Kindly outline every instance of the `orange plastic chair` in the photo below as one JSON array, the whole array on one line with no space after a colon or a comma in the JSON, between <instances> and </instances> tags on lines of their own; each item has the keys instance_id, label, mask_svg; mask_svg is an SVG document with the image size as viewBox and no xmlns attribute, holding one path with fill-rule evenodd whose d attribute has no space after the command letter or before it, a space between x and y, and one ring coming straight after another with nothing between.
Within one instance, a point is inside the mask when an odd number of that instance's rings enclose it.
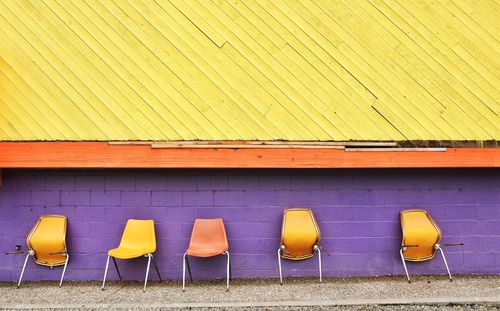
<instances>
[{"instance_id":1,"label":"orange plastic chair","mask_svg":"<svg viewBox=\"0 0 500 311\"><path fill-rule=\"evenodd\" d=\"M229 280L231 275L229 247L226 235L224 224L221 218L215 219L196 219L193 228L189 246L183 257L183 292L185 289L185 280L186 264L188 269L190 278L193 281L188 259L187 255L197 257L211 257L224 254L227 255L227 282L226 286L229 291Z\"/></svg>"},{"instance_id":2,"label":"orange plastic chair","mask_svg":"<svg viewBox=\"0 0 500 311\"><path fill-rule=\"evenodd\" d=\"M280 279L280 284L283 284L281 258L292 260L302 260L310 258L314 256L315 252L318 252L320 282L322 282L322 271L321 250L319 245L320 239L320 231L316 221L312 212L310 209L287 209L284 211L281 237L281 243L278 252L278 260Z\"/></svg>"},{"instance_id":3,"label":"orange plastic chair","mask_svg":"<svg viewBox=\"0 0 500 311\"><path fill-rule=\"evenodd\" d=\"M17 286L19 288L24 274L28 259L31 255L37 264L45 266L52 267L64 265L62 274L59 285L61 287L69 259L65 242L67 225L67 219L65 216L57 215L46 215L41 216L27 237L27 245L29 249L26 256L20 277Z\"/></svg>"},{"instance_id":4,"label":"orange plastic chair","mask_svg":"<svg viewBox=\"0 0 500 311\"><path fill-rule=\"evenodd\" d=\"M156 243L154 225L154 220L141 220L129 219L124 230L119 246L108 251L106 266L101 290L104 290L105 283L108 270L110 256L112 259L120 280L122 280L115 258L122 259L129 259L141 257L148 257L147 267L144 286L144 292L146 288L151 261L153 261L157 273L161 282L161 277L155 260L154 259L153 254L156 250Z\"/></svg>"},{"instance_id":5,"label":"orange plastic chair","mask_svg":"<svg viewBox=\"0 0 500 311\"><path fill-rule=\"evenodd\" d=\"M452 246L463 245L463 243L453 244L440 244L442 236L440 229L434 220L428 212L424 210L416 210L405 210L400 212L401 225L402 229L402 243L400 251L400 256L407 276L408 282L411 282L406 265L405 261L419 262L429 260L434 258L436 251L439 250L442 256L450 281L452 281L452 277L443 251L441 246Z\"/></svg>"}]
</instances>

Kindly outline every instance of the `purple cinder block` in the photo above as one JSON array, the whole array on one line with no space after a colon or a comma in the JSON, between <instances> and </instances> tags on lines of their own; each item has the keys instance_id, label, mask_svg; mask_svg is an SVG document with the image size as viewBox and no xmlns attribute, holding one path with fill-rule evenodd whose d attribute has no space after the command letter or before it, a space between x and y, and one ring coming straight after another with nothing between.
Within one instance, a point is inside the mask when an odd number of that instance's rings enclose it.
<instances>
[{"instance_id":1,"label":"purple cinder block","mask_svg":"<svg viewBox=\"0 0 500 311\"><path fill-rule=\"evenodd\" d=\"M121 202L120 193L120 191L91 191L91 206L119 206Z\"/></svg>"},{"instance_id":2,"label":"purple cinder block","mask_svg":"<svg viewBox=\"0 0 500 311\"><path fill-rule=\"evenodd\" d=\"M100 219L104 219L105 215L105 209L101 207L95 208L90 208L87 206L74 206L74 212L71 214L67 214L72 216L73 220L78 221L85 222L96 221Z\"/></svg>"},{"instance_id":3,"label":"purple cinder block","mask_svg":"<svg viewBox=\"0 0 500 311\"><path fill-rule=\"evenodd\" d=\"M135 181L135 176L125 175L121 175L113 176L115 175L105 176L105 188L102 190L112 190L131 191L135 190L136 180Z\"/></svg>"},{"instance_id":4,"label":"purple cinder block","mask_svg":"<svg viewBox=\"0 0 500 311\"><path fill-rule=\"evenodd\" d=\"M191 236L188 234L183 234L183 225L179 223L175 222L158 222L160 223L155 222L155 228L156 234L160 240L161 239L165 238L172 239L177 239L188 238Z\"/></svg>"},{"instance_id":5,"label":"purple cinder block","mask_svg":"<svg viewBox=\"0 0 500 311\"><path fill-rule=\"evenodd\" d=\"M178 176L175 175L171 176L167 176L166 185L166 189L169 190L178 190L187 191L196 190L197 182L197 177L195 176L183 176L185 175Z\"/></svg>"},{"instance_id":6,"label":"purple cinder block","mask_svg":"<svg viewBox=\"0 0 500 311\"><path fill-rule=\"evenodd\" d=\"M132 207L126 206L121 206L117 207L106 207L105 210L105 215L103 219L100 219L108 222L121 223L125 223L128 219L132 219L136 218L136 209Z\"/></svg>"},{"instance_id":7,"label":"purple cinder block","mask_svg":"<svg viewBox=\"0 0 500 311\"><path fill-rule=\"evenodd\" d=\"M95 238L99 238L104 237L108 238L113 237L117 237L121 236L122 233L125 226L125 223L119 223L99 222L91 222L90 225L90 237Z\"/></svg>"},{"instance_id":8,"label":"purple cinder block","mask_svg":"<svg viewBox=\"0 0 500 311\"><path fill-rule=\"evenodd\" d=\"M88 206L90 202L90 191L61 191L61 205L74 205L83 206L87 205Z\"/></svg>"},{"instance_id":9,"label":"purple cinder block","mask_svg":"<svg viewBox=\"0 0 500 311\"><path fill-rule=\"evenodd\" d=\"M246 191L215 191L213 194L213 198L214 206L247 206L248 198L252 195Z\"/></svg>"},{"instance_id":10,"label":"purple cinder block","mask_svg":"<svg viewBox=\"0 0 500 311\"><path fill-rule=\"evenodd\" d=\"M498 205L474 205L469 207L476 212L476 219L479 220L499 219L500 217L500 205L496 204Z\"/></svg>"},{"instance_id":11,"label":"purple cinder block","mask_svg":"<svg viewBox=\"0 0 500 311\"><path fill-rule=\"evenodd\" d=\"M49 190L69 190L67 191L75 190L75 176L55 175L49 175L46 179L46 189Z\"/></svg>"},{"instance_id":12,"label":"purple cinder block","mask_svg":"<svg viewBox=\"0 0 500 311\"><path fill-rule=\"evenodd\" d=\"M213 206L214 200L214 195L213 191L183 191L182 194L183 206L194 206L192 207L201 206Z\"/></svg>"},{"instance_id":13,"label":"purple cinder block","mask_svg":"<svg viewBox=\"0 0 500 311\"><path fill-rule=\"evenodd\" d=\"M191 207L135 207L135 217L141 219L150 219L154 220L158 223L165 222L165 221L172 222L191 222L196 218L198 209Z\"/></svg>"},{"instance_id":14,"label":"purple cinder block","mask_svg":"<svg viewBox=\"0 0 500 311\"><path fill-rule=\"evenodd\" d=\"M61 197L60 191L33 191L32 190L31 195L30 205L35 206L59 206L60 204L60 195Z\"/></svg>"},{"instance_id":15,"label":"purple cinder block","mask_svg":"<svg viewBox=\"0 0 500 311\"><path fill-rule=\"evenodd\" d=\"M118 245L128 219L154 219L157 244L155 256L165 278L180 279L182 266L182 255L188 246L195 218L224 218L235 277L277 277L276 252L280 242L282 216L284 209L298 207L312 209L319 224L322 236L321 244L333 255L323 257L324 276L404 275L398 252L401 241L399 211L407 209L426 209L435 218L443 233L442 243L465 243L464 247L444 247L453 274L500 274L500 200L498 196L500 173L482 169L460 170L265 170L10 170L5 170L5 184L0 189L0 249L11 250L18 244L25 246L25 238L41 214L65 214L68 218L67 246L73 257L67 272L67 280L101 280L108 250ZM225 256L218 256L208 260L192 258L192 268L196 279L223 279L225 275ZM299 262L283 261L284 276L317 276L317 257ZM419 263L408 263L411 274L446 274L441 260L438 256L432 260ZM3 256L0 281L16 281L22 265L22 259ZM143 279L145 258L119 262L125 279ZM37 280L59 276L60 268L54 273L29 261L27 279ZM118 279L111 269L110 279Z\"/></svg>"},{"instance_id":16,"label":"purple cinder block","mask_svg":"<svg viewBox=\"0 0 500 311\"><path fill-rule=\"evenodd\" d=\"M149 175L145 176L137 176L136 179L136 190L144 190L148 191L155 190L166 190L166 176L152 175Z\"/></svg>"},{"instance_id":17,"label":"purple cinder block","mask_svg":"<svg viewBox=\"0 0 500 311\"><path fill-rule=\"evenodd\" d=\"M104 189L105 180L104 176L88 176L85 175L81 176L76 176L75 183L75 189L78 190L100 190Z\"/></svg>"},{"instance_id":18,"label":"purple cinder block","mask_svg":"<svg viewBox=\"0 0 500 311\"><path fill-rule=\"evenodd\" d=\"M152 191L152 206L181 206L182 204L182 192L180 191Z\"/></svg>"},{"instance_id":19,"label":"purple cinder block","mask_svg":"<svg viewBox=\"0 0 500 311\"><path fill-rule=\"evenodd\" d=\"M496 235L496 236L500 235L500 221L484 221L480 222L474 221L467 221L462 223L462 228L463 232L468 232L473 235L480 235L485 236Z\"/></svg>"},{"instance_id":20,"label":"purple cinder block","mask_svg":"<svg viewBox=\"0 0 500 311\"><path fill-rule=\"evenodd\" d=\"M350 175L337 175L333 174L333 175L322 176L322 190L333 190L348 189L352 189L353 187L352 176Z\"/></svg>"},{"instance_id":21,"label":"purple cinder block","mask_svg":"<svg viewBox=\"0 0 500 311\"><path fill-rule=\"evenodd\" d=\"M79 221L79 219L75 219L72 217L68 219L67 235L68 234L72 236L70 237L79 238L85 238L90 237L90 223L87 221ZM93 221L97 221L101 219L96 219Z\"/></svg>"},{"instance_id":22,"label":"purple cinder block","mask_svg":"<svg viewBox=\"0 0 500 311\"><path fill-rule=\"evenodd\" d=\"M290 190L291 186L291 176L289 175L280 176L272 175L262 175L264 176L260 176L259 182L259 186L261 191L284 190Z\"/></svg>"},{"instance_id":23,"label":"purple cinder block","mask_svg":"<svg viewBox=\"0 0 500 311\"><path fill-rule=\"evenodd\" d=\"M46 190L46 180L47 176L43 175L26 174L28 175L15 173L11 175L10 174L8 180L12 179L15 184L15 188L20 191L28 190Z\"/></svg>"},{"instance_id":24,"label":"purple cinder block","mask_svg":"<svg viewBox=\"0 0 500 311\"><path fill-rule=\"evenodd\" d=\"M292 190L321 190L322 184L322 176L314 175L299 175L291 177L291 181L290 188Z\"/></svg>"},{"instance_id":25,"label":"purple cinder block","mask_svg":"<svg viewBox=\"0 0 500 311\"><path fill-rule=\"evenodd\" d=\"M121 192L121 202L122 206L151 206L151 191L125 191Z\"/></svg>"},{"instance_id":26,"label":"purple cinder block","mask_svg":"<svg viewBox=\"0 0 500 311\"><path fill-rule=\"evenodd\" d=\"M228 177L226 176L212 176L208 175L210 176L197 176L197 189L200 190L227 190L228 188Z\"/></svg>"},{"instance_id":27,"label":"purple cinder block","mask_svg":"<svg viewBox=\"0 0 500 311\"><path fill-rule=\"evenodd\" d=\"M242 176L236 175L238 176L229 176L228 179L228 190L258 190L259 188L259 177L257 176L245 176L247 175Z\"/></svg>"},{"instance_id":28,"label":"purple cinder block","mask_svg":"<svg viewBox=\"0 0 500 311\"><path fill-rule=\"evenodd\" d=\"M30 200L30 196L31 196L29 191L10 191L7 193L9 194L5 193L0 194L0 206L25 206L29 204Z\"/></svg>"},{"instance_id":29,"label":"purple cinder block","mask_svg":"<svg viewBox=\"0 0 500 311\"><path fill-rule=\"evenodd\" d=\"M495 257L494 253L490 252L477 252L475 253L465 253L463 254L464 258L464 263L465 267L471 268L472 267L494 267L495 265Z\"/></svg>"},{"instance_id":30,"label":"purple cinder block","mask_svg":"<svg viewBox=\"0 0 500 311\"><path fill-rule=\"evenodd\" d=\"M500 191L496 190L484 189L471 189L465 188L459 190L458 195L461 204L494 204L500 202Z\"/></svg>"}]
</instances>

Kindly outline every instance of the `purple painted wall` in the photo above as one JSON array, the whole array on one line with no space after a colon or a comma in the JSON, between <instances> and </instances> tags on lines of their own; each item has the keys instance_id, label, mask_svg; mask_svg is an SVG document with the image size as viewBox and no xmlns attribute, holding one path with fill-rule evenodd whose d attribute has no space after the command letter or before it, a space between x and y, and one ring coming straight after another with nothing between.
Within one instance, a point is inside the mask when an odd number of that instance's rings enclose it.
<instances>
[{"instance_id":1,"label":"purple painted wall","mask_svg":"<svg viewBox=\"0 0 500 311\"><path fill-rule=\"evenodd\" d=\"M234 277L277 277L276 251L278 246L283 209L293 207L309 207L313 209L322 231L322 245L333 254L324 258L324 275L329 276L379 275L403 274L398 255L401 234L398 213L401 209L422 208L429 210L443 230L443 243L465 242L465 246L445 249L452 272L456 274L500 274L500 170L479 170L5 170L0 192L0 281L17 281L24 256L3 254L21 243L25 249L25 237L41 214L63 214L69 217L67 242L71 257L67 273L67 280L97 280L102 279L107 250L117 246L127 218L154 219L156 224L158 264L165 279L180 279L182 256L187 247L194 218L220 217L224 219L229 240ZM224 278L224 257L203 260L192 260L193 277L198 278ZM317 274L316 258L300 262L284 262L284 276L308 276ZM38 266L30 260L25 280L57 279L62 270ZM145 269L145 258L118 262L126 279L142 279ZM409 264L409 271L414 274L445 274L441 259L437 257L430 262ZM110 278L115 279L116 273L111 269Z\"/></svg>"}]
</instances>

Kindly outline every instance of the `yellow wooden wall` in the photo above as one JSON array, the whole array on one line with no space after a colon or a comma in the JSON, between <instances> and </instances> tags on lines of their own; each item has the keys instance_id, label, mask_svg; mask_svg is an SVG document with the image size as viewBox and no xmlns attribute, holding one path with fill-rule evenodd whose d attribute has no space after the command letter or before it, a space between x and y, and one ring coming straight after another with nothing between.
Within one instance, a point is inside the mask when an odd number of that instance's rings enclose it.
<instances>
[{"instance_id":1,"label":"yellow wooden wall","mask_svg":"<svg viewBox=\"0 0 500 311\"><path fill-rule=\"evenodd\" d=\"M496 0L331 0L129 0L0 0L0 140L352 140L499 140L500 7Z\"/></svg>"}]
</instances>

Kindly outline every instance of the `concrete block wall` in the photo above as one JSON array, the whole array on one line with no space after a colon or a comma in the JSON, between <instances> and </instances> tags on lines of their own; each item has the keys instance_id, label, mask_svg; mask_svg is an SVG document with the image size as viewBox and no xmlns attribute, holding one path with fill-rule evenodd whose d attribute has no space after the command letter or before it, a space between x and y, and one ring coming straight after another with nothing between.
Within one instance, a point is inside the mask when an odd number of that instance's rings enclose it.
<instances>
[{"instance_id":1,"label":"concrete block wall","mask_svg":"<svg viewBox=\"0 0 500 311\"><path fill-rule=\"evenodd\" d=\"M500 171L482 169L462 170L206 170L4 170L3 184L0 188L0 281L17 281L22 265L23 256L3 254L19 244L26 250L25 239L40 214L62 214L69 218L67 242L71 257L67 273L67 280L100 280L103 275L107 250L117 247L127 218L154 219L156 224L157 246L156 258L164 279L181 279L182 256L188 245L194 219L223 217L230 245L234 277L278 277L276 253L279 243L283 209L297 207L307 207L313 209L322 233L322 244L332 255L323 257L324 276L399 275L404 273L398 254L401 237L399 210L418 208L428 209L443 230L443 243L465 242L465 246L445 249L452 272L456 274L500 274ZM221 256L205 260L192 259L194 279L224 278L225 258ZM313 258L300 262L284 262L284 276L317 276L317 259ZM146 265L146 258L118 262L125 279L143 279ZM30 260L25 280L58 279L62 270L38 266ZM414 274L444 274L445 270L440 257L424 263L409 263L409 271ZM111 268L110 279L117 279L116 273Z\"/></svg>"}]
</instances>

